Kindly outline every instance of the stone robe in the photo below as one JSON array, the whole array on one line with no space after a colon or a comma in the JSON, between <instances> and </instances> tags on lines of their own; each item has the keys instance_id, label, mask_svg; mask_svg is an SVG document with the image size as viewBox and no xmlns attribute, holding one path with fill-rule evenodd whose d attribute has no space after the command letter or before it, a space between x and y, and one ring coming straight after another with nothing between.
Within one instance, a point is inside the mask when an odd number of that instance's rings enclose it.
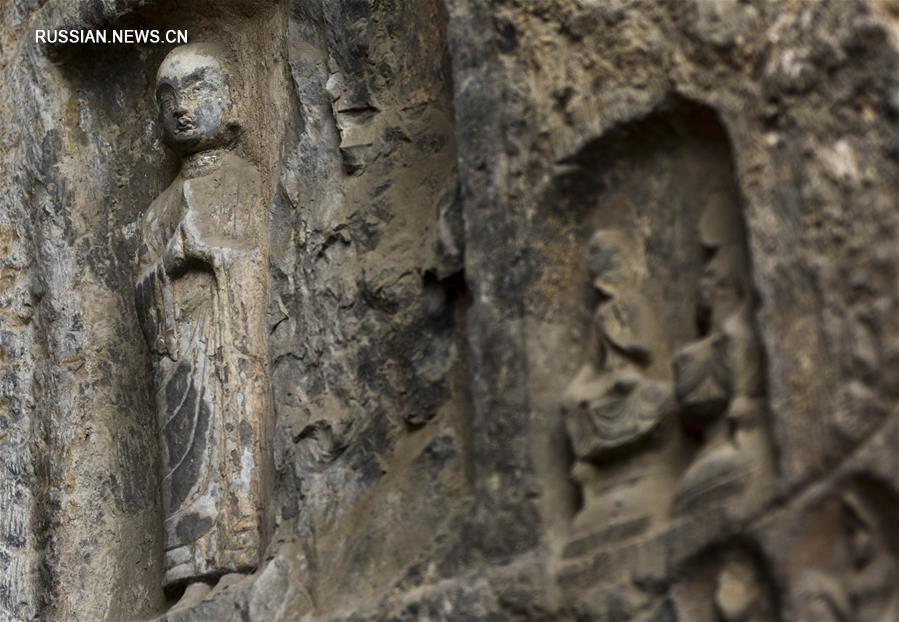
<instances>
[{"instance_id":1,"label":"stone robe","mask_svg":"<svg viewBox=\"0 0 899 622\"><path fill-rule=\"evenodd\" d=\"M255 569L264 544L269 445L269 379L264 315L268 299L268 229L260 176L252 165L229 152L209 154L193 165L186 164L177 178L150 206L143 223L136 294L139 317L154 359L156 411L161 445L166 584Z\"/></svg>"}]
</instances>

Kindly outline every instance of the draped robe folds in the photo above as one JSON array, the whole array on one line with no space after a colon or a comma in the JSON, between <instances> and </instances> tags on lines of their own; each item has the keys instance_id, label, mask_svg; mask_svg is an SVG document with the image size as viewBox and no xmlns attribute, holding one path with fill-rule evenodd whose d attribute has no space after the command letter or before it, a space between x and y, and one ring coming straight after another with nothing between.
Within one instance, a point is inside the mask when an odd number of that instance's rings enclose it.
<instances>
[{"instance_id":1,"label":"draped robe folds","mask_svg":"<svg viewBox=\"0 0 899 622\"><path fill-rule=\"evenodd\" d=\"M269 414L268 358L264 318L268 299L268 228L260 177L255 167L230 152L208 156L197 165L186 164L174 182L153 202L144 220L136 292L138 313L154 359L155 401L161 447L165 585L256 568L264 544Z\"/></svg>"}]
</instances>

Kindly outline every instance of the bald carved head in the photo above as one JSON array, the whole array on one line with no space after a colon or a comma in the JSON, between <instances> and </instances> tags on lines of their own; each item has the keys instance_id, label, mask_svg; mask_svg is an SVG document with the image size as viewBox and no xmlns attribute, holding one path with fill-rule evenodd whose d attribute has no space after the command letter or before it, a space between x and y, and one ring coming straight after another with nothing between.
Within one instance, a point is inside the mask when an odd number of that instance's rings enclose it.
<instances>
[{"instance_id":1,"label":"bald carved head","mask_svg":"<svg viewBox=\"0 0 899 622\"><path fill-rule=\"evenodd\" d=\"M158 70L156 94L165 142L183 156L229 145L235 138L237 125L231 117L233 103L231 97L229 76L224 64L222 52L210 44L198 43L177 47L168 54Z\"/></svg>"}]
</instances>

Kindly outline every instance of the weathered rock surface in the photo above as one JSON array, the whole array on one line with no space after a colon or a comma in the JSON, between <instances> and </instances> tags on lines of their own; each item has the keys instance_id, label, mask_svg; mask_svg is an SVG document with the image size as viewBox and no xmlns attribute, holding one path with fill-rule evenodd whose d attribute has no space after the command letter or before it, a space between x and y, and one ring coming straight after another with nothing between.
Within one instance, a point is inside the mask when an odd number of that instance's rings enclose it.
<instances>
[{"instance_id":1,"label":"weathered rock surface","mask_svg":"<svg viewBox=\"0 0 899 622\"><path fill-rule=\"evenodd\" d=\"M377 620L890 621L899 616L899 457L899 242L895 196L899 195L899 5L889 0L765 1L725 0L193 0L0 0L0 620ZM191 40L218 44L236 69L230 91L241 129L234 151L259 176L269 258L250 273L267 281L268 296L227 282L228 294L263 313L271 436L266 548L255 572L211 575L164 588L163 448L158 437L153 354L141 331L134 294L142 218L176 176L180 161L163 143L156 108L156 71L172 45L37 45L35 28L187 28ZM212 487L216 502L231 502L234 494Z\"/></svg>"}]
</instances>

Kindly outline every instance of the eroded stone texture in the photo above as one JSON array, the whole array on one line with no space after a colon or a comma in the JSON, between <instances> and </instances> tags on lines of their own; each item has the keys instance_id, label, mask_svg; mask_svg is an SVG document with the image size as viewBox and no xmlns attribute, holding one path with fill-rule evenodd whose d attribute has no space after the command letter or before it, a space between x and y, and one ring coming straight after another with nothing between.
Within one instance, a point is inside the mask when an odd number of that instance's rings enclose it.
<instances>
[{"instance_id":1,"label":"eroded stone texture","mask_svg":"<svg viewBox=\"0 0 899 622\"><path fill-rule=\"evenodd\" d=\"M563 549L559 578L562 589L573 601L586 596L589 607L606 614L621 606L633 615L660 607L658 583L667 581L669 567L742 527L772 499L775 466L770 446L764 379L765 363L759 347L755 321L756 298L727 138L709 111L684 103L675 104L583 149L572 161L578 169L566 172L558 182L557 201L569 203L571 221L607 223L616 227L594 232L581 253L598 302L589 333L598 334L602 343L599 360L591 349L584 350L585 363L560 399L562 414L576 461L571 475L579 487L580 503L572 522L572 538ZM643 138L634 148L615 139L632 135Z\"/></svg>"},{"instance_id":2,"label":"eroded stone texture","mask_svg":"<svg viewBox=\"0 0 899 622\"><path fill-rule=\"evenodd\" d=\"M674 385L671 381L671 359L658 322L659 309L651 307L643 281L647 272L643 253L627 235L615 230L599 230L590 238L588 262L590 275L599 300L593 318L591 341L596 342L585 363L567 389L562 400L563 415L575 458L572 477L580 488L582 507L575 519L575 532L607 531L616 540L651 529L656 520L653 515L664 511L665 499L676 484L678 442L671 423L675 412Z\"/></svg>"},{"instance_id":3,"label":"eroded stone texture","mask_svg":"<svg viewBox=\"0 0 899 622\"><path fill-rule=\"evenodd\" d=\"M484 353L491 385L475 396L475 409L503 420L476 426L477 465L513 491L539 490L539 516L527 515L528 500L487 493L484 529L492 547L527 524L548 552L557 591L549 598L559 619L725 619L736 616L796 619L784 589L800 579L776 553L794 536L766 534L766 517L792 515L797 494L808 482L837 469L855 452L876 453L865 449L893 418L895 388L882 366L893 366L896 290L895 220L888 206L895 180L878 174L890 168L893 127L888 119L895 58L892 25L882 4L695 2L499 3L459 2L449 2L465 214L488 219L466 231L466 276L475 294L469 325L491 328L473 337L473 349ZM591 236L620 236L634 270L627 296L595 287ZM734 546L750 551L752 563L736 563L734 571L708 570L703 606L676 602L677 587L697 564L711 569ZM657 427L626 400L654 372L673 384L674 408L656 406ZM855 272L872 302L861 321L854 296L832 279L838 271ZM595 351L613 348L634 380L618 385ZM756 606L732 596L716 604L716 572L736 591L760 593ZM613 313L614 308L649 307L661 330L641 325L639 312ZM501 427L511 422L536 442L519 447ZM867 118L849 94L857 88L871 96ZM518 360L505 362L496 353L516 353ZM495 405L517 403L524 406L507 412Z\"/></svg>"},{"instance_id":4,"label":"eroded stone texture","mask_svg":"<svg viewBox=\"0 0 899 622\"><path fill-rule=\"evenodd\" d=\"M899 424L899 248L896 229L899 8L892 1L420 0L152 0L0 1L0 127L0 337L3 349L0 498L14 509L0 521L0 610L8 619L111 620L590 620L667 621L892 620L896 615ZM151 360L172 345L174 334L152 331L149 348L139 330L139 312L164 316L165 304L134 305L134 259L149 206L172 182L190 209L214 212L253 203L267 222L253 238L269 255L235 281L263 274L269 284L235 287L227 314L244 319L264 309L264 327L236 329L220 346L268 342L259 372L270 385L272 491L263 508L272 516L272 536L254 572L229 573L163 592L166 491L157 474L186 435L158 442ZM188 27L192 40L216 45L241 71L229 91L243 130L232 154L222 154L226 176L186 179L154 120L155 76L168 46L37 49L28 36L32 27ZM187 261L174 269L186 288L211 292L210 273ZM202 371L184 372L183 396Z\"/></svg>"}]
</instances>

